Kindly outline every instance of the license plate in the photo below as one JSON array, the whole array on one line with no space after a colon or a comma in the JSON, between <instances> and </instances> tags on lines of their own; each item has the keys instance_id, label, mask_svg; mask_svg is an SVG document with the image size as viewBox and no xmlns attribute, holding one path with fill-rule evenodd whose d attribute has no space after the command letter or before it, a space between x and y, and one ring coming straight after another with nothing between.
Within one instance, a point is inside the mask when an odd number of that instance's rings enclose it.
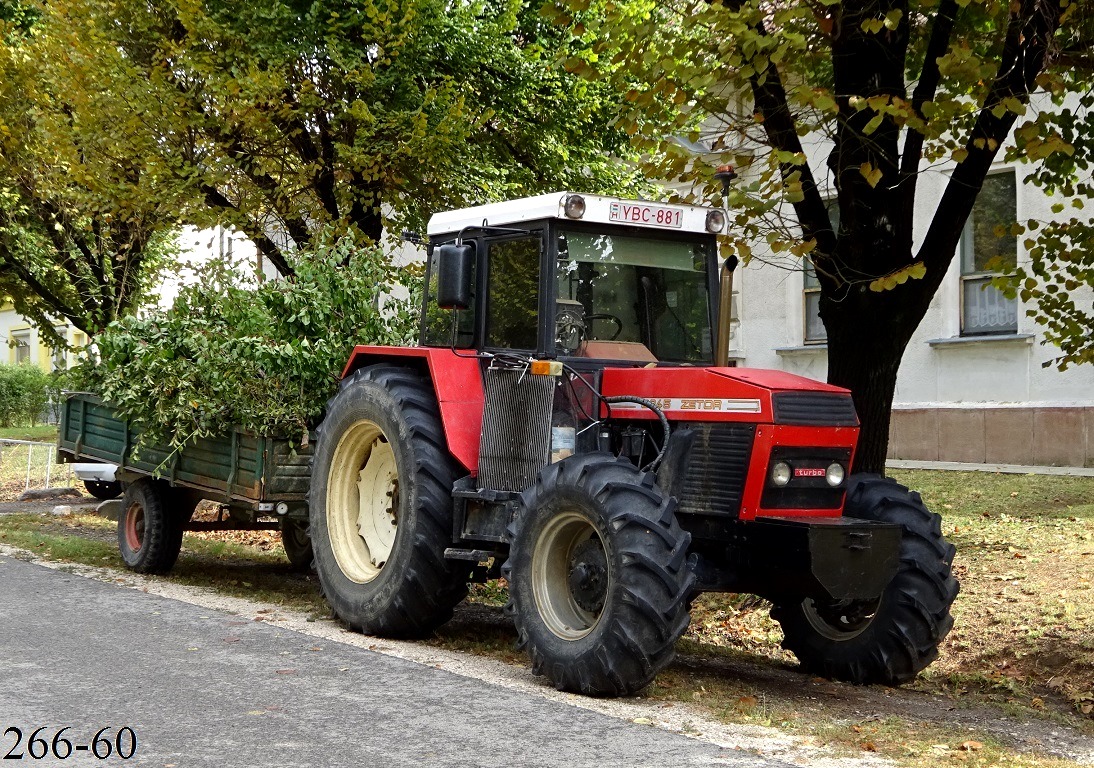
<instances>
[{"instance_id":1,"label":"license plate","mask_svg":"<svg viewBox=\"0 0 1094 768\"><path fill-rule=\"evenodd\" d=\"M661 206L641 205L614 202L610 204L609 220L640 225L670 228L682 228L683 210Z\"/></svg>"}]
</instances>

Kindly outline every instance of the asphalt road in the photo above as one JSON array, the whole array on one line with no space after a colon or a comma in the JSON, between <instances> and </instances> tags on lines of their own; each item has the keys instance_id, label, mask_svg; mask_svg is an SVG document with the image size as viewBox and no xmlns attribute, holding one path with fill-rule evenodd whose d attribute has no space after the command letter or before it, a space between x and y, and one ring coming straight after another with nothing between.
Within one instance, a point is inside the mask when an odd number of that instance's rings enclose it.
<instances>
[{"instance_id":1,"label":"asphalt road","mask_svg":"<svg viewBox=\"0 0 1094 768\"><path fill-rule=\"evenodd\" d=\"M247 766L494 766L760 766L787 765L455 675L449 672L296 633L292 631L0 556L0 756L21 750L22 760L4 760L5 767L27 763L52 765ZM130 760L97 759L84 751L62 760L32 760L26 752L28 735L40 725L48 742L65 725L72 727L63 735L75 745L88 744L101 727L111 740L124 725L137 734L137 752ZM22 743L13 751L16 739L12 726L22 729Z\"/></svg>"}]
</instances>

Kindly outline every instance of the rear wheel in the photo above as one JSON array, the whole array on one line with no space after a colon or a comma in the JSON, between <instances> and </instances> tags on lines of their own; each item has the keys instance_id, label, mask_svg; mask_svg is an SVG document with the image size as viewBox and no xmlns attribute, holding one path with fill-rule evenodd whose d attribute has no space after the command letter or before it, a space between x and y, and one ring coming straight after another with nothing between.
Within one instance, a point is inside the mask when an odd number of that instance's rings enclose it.
<instances>
[{"instance_id":1,"label":"rear wheel","mask_svg":"<svg viewBox=\"0 0 1094 768\"><path fill-rule=\"evenodd\" d=\"M284 551L294 570L301 571L307 571L311 569L314 558L313 550L307 522L302 520L284 519L281 525L281 538Z\"/></svg>"},{"instance_id":2,"label":"rear wheel","mask_svg":"<svg viewBox=\"0 0 1094 768\"><path fill-rule=\"evenodd\" d=\"M690 537L675 520L675 501L656 485L652 474L640 472L633 464L610 455L595 453L571 457L542 470L536 484L522 494L522 511L510 529L511 551L503 572L509 580L511 601L507 609L513 616L520 644L528 649L534 674L546 675L558 689L600 696L628 695L644 688L674 657L674 644L688 626L686 600L694 578L685 563Z\"/></svg>"},{"instance_id":3,"label":"rear wheel","mask_svg":"<svg viewBox=\"0 0 1094 768\"><path fill-rule=\"evenodd\" d=\"M410 370L388 366L376 366L359 370L345 380L340 391L328 404L327 415L318 432L310 494L310 532L321 589L336 614L351 627L372 634L391 636L424 636L451 617L453 608L465 596L468 573L456 569L443 557L452 535L452 486L455 478L432 386Z\"/></svg>"},{"instance_id":4,"label":"rear wheel","mask_svg":"<svg viewBox=\"0 0 1094 768\"><path fill-rule=\"evenodd\" d=\"M171 489L164 481L142 476L126 488L123 503L124 512L119 519L118 530L119 551L125 564L134 571L145 573L166 573L174 566L180 552L185 521L170 505Z\"/></svg>"},{"instance_id":5,"label":"rear wheel","mask_svg":"<svg viewBox=\"0 0 1094 768\"><path fill-rule=\"evenodd\" d=\"M940 516L929 511L916 493L891 480L874 475L856 475L849 480L845 516L900 524L903 529L898 572L878 599L853 601L789 600L776 603L770 614L781 624L784 632L783 646L794 653L808 672L853 683L898 685L911 680L937 657L939 645L954 624L949 610L960 589L951 572L955 548L942 537Z\"/></svg>"}]
</instances>

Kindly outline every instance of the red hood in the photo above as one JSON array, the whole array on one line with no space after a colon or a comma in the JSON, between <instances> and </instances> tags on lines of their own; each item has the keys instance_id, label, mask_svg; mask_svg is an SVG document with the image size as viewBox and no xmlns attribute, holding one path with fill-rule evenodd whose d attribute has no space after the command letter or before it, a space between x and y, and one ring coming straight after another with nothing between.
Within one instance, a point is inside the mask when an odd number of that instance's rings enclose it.
<instances>
[{"instance_id":1,"label":"red hood","mask_svg":"<svg viewBox=\"0 0 1094 768\"><path fill-rule=\"evenodd\" d=\"M608 368L604 370L601 389L605 396L629 395L652 399L675 420L720 420L717 415L724 414L727 420L765 422L772 422L771 393L790 391L849 395L849 390L777 370L741 368L719 368L661 367L657 368Z\"/></svg>"}]
</instances>

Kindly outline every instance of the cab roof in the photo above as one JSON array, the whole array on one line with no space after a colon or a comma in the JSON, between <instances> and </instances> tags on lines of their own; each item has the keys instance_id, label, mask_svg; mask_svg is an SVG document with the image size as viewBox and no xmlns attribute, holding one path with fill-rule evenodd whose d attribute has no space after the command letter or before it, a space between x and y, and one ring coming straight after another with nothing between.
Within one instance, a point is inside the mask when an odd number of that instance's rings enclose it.
<instances>
[{"instance_id":1,"label":"cab roof","mask_svg":"<svg viewBox=\"0 0 1094 768\"><path fill-rule=\"evenodd\" d=\"M531 197L455 210L436 214L429 220L427 234L432 236L456 233L465 228L485 225L503 227L535 220L555 218L561 220L643 227L654 230L709 234L707 227L707 216L714 208L680 204L665 204L656 202L561 191ZM581 217L568 217L565 212L566 199L575 194L584 199L585 211Z\"/></svg>"}]
</instances>

